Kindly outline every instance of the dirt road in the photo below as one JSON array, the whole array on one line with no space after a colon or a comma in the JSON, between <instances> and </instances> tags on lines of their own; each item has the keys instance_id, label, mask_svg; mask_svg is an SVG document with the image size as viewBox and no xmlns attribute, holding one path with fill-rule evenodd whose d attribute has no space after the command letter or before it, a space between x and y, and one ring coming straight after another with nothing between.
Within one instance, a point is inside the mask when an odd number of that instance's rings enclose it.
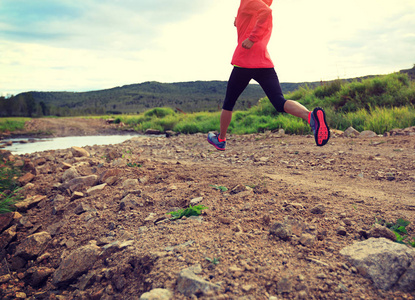
<instances>
[{"instance_id":1,"label":"dirt road","mask_svg":"<svg viewBox=\"0 0 415 300\"><path fill-rule=\"evenodd\" d=\"M97 299L137 299L143 293L156 288L164 288L173 291L173 299L197 299L184 296L177 284L179 271L200 264L199 277L221 286L218 293L198 294L199 299L271 299L272 295L280 299L414 299L414 294L394 290L388 291L379 290L340 254L341 249L362 239L362 231L368 232L377 218L392 221L403 218L412 222L407 228L410 236L415 236L415 136L374 137L369 139L333 137L325 147L315 147L313 137L279 135L275 133L229 136L226 152L219 152L207 143L205 134L185 135L170 138L158 137L133 139L118 145L85 147L91 156L80 159L72 156L69 150L43 152L25 156L34 162L42 161L28 194L46 196L45 200L24 214L31 224L20 227L16 242L7 248L9 263L13 264L13 249L30 233L42 231L53 232L52 239L42 251L49 254L48 258L15 270L15 281L8 284L30 296L40 291L49 297L56 294L69 299L86 299L92 295ZM96 261L83 277L73 279L72 286L64 285L57 289L52 283L52 276L35 291L25 278L28 267L58 269L65 257L94 240L103 249L116 242L129 244ZM83 176L98 174L108 179L108 183L100 193L88 195L86 186L75 191L84 193L78 198L59 188L65 169L63 162L70 164ZM193 199L207 206L201 217L171 221L165 218L167 212L188 206ZM270 234L271 225L288 219L293 225L295 233L288 241L273 238ZM299 239L305 232L313 237L309 244ZM317 206L323 210L320 214L312 210ZM114 178L109 179L106 172L110 172ZM218 259L218 264L211 264L214 258ZM68 127L62 132L72 132Z\"/></svg>"}]
</instances>

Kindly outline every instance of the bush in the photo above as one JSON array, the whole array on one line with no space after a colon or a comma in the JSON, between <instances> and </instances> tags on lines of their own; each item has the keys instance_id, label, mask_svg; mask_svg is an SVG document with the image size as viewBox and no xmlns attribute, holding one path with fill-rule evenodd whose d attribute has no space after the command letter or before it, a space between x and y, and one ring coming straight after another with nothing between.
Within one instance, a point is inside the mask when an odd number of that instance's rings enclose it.
<instances>
[{"instance_id":1,"label":"bush","mask_svg":"<svg viewBox=\"0 0 415 300\"><path fill-rule=\"evenodd\" d=\"M161 118L165 117L169 115L175 115L175 114L174 110L168 107L163 107L165 108L155 108L151 109L144 113L144 116L149 117L154 117Z\"/></svg>"},{"instance_id":2,"label":"bush","mask_svg":"<svg viewBox=\"0 0 415 300\"><path fill-rule=\"evenodd\" d=\"M201 133L205 133L219 129L220 122L219 113L195 113L191 115L187 115L180 120L173 128L174 131L189 134L201 132Z\"/></svg>"},{"instance_id":3,"label":"bush","mask_svg":"<svg viewBox=\"0 0 415 300\"><path fill-rule=\"evenodd\" d=\"M314 89L314 95L319 98L322 99L326 97L329 97L340 91L340 90L342 86L342 81L340 80L336 80L324 85L323 85Z\"/></svg>"}]
</instances>

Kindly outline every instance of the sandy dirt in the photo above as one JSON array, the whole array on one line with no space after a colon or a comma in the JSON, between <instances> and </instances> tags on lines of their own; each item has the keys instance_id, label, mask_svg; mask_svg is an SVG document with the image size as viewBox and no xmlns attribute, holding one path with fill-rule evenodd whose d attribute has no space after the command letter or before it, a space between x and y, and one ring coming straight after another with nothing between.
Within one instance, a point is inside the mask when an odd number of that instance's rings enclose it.
<instances>
[{"instance_id":1,"label":"sandy dirt","mask_svg":"<svg viewBox=\"0 0 415 300\"><path fill-rule=\"evenodd\" d=\"M110 134L116 131L119 127L118 125L109 123L103 119L68 118L37 118L26 122L24 130L14 132L15 135L26 135L35 134L43 136L63 137L70 136L80 136L99 135Z\"/></svg>"},{"instance_id":2,"label":"sandy dirt","mask_svg":"<svg viewBox=\"0 0 415 300\"><path fill-rule=\"evenodd\" d=\"M312 136L291 136L274 133L228 136L227 151L217 151L207 143L205 134L183 135L169 138L161 137L136 138L117 145L84 147L92 156L82 159L73 157L69 150L44 152L20 157L36 161L46 157L46 162L39 166L28 195L43 195L47 197L38 206L23 213L32 226L21 226L14 245L29 234L60 228L44 251L50 254L49 258L33 265L57 269L65 255L93 240L102 247L114 241L133 241L133 245L96 262L90 271L97 275L85 289L74 286L55 288L49 278L45 284L34 289L23 280L30 261L23 269L15 269L15 281L4 288L25 292L28 298L39 292L48 299L54 299L51 295L59 295L67 299L138 299L142 293L155 288L165 288L174 292L173 299L197 299L184 296L177 290L178 273L183 269L200 263L202 270L198 276L212 283L220 284L221 290L215 294L198 295L199 299L270 299L273 295L279 299L414 299L414 295L394 290L386 291L379 290L339 254L340 249L362 239L361 232L369 230L377 218L392 221L403 218L412 222L407 228L410 236L415 236L415 136L408 135L367 138L347 138L334 135L325 147L316 147ZM74 166L81 175L103 174L110 169L117 176L99 193L89 197L85 188L79 189L85 196L71 201L71 193L57 188L66 169L63 162ZM61 136L72 134L96 134L109 129L104 121L95 120L84 123L77 120L61 124L59 119L34 120L29 130L49 129ZM171 221L165 213L188 206L196 197L207 208L200 217ZM274 222L282 222L287 218L295 223L295 235L285 242L268 234ZM298 237L307 232L315 238L312 243L302 244ZM138 205L121 204L127 195L132 195ZM137 179L138 183L131 189L125 186L127 179ZM321 204L325 210L322 214L313 213L312 208ZM13 244L7 248L7 257L12 264ZM86 206L85 212L78 214L74 211L81 205ZM215 258L219 261L215 266L210 261ZM218 187L227 187L225 192Z\"/></svg>"}]
</instances>

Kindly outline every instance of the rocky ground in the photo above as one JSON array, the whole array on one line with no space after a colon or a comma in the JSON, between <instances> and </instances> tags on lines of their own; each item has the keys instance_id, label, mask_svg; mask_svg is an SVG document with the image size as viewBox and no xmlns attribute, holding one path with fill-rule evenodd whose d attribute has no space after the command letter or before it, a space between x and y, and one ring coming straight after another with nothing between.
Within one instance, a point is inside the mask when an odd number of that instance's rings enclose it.
<instances>
[{"instance_id":1,"label":"rocky ground","mask_svg":"<svg viewBox=\"0 0 415 300\"><path fill-rule=\"evenodd\" d=\"M388 242L395 237L382 226L374 226L377 218L393 222L400 218L409 220L408 235L415 238L415 144L414 127L385 137L345 137L335 131L328 145L316 148L312 137L268 133L229 137L226 152L219 152L206 142L206 135L181 135L173 137L146 137L133 139L118 145L86 147L16 156L3 155L23 167L24 175L20 179L26 200L19 203L17 212L0 217L0 299L186 299L415 299L415 252L410 247ZM364 265L355 261L347 247L363 240L374 252L384 244L388 255ZM171 221L167 213L190 205L206 205L201 215ZM390 255L402 252L406 254L397 258ZM373 274L375 268L381 268L380 274Z\"/></svg>"}]
</instances>

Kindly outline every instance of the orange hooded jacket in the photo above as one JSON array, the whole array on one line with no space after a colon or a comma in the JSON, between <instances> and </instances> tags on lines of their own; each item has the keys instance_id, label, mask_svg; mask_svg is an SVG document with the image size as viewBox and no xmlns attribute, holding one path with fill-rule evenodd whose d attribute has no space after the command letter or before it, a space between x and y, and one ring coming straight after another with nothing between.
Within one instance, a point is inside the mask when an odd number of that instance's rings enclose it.
<instances>
[{"instance_id":1,"label":"orange hooded jacket","mask_svg":"<svg viewBox=\"0 0 415 300\"><path fill-rule=\"evenodd\" d=\"M238 36L238 44L234 53L231 63L236 66L244 68L273 68L274 66L267 49L267 46L271 36L272 28L272 11L270 7L273 0L241 0L241 2L235 22ZM255 44L249 49L242 48L242 42L247 39L248 38Z\"/></svg>"}]
</instances>

